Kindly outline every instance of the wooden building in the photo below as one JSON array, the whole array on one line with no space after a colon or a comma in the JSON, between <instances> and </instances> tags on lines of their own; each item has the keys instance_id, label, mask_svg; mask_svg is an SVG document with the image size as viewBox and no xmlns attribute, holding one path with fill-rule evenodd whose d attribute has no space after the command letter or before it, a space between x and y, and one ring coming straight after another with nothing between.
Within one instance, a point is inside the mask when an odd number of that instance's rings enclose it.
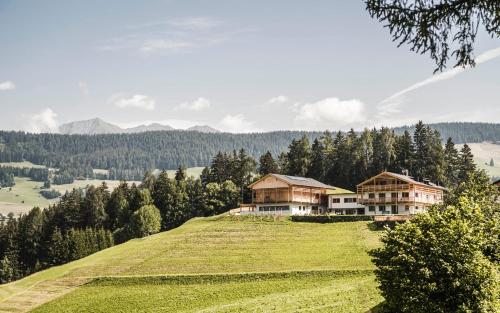
<instances>
[{"instance_id":1,"label":"wooden building","mask_svg":"<svg viewBox=\"0 0 500 313\"><path fill-rule=\"evenodd\" d=\"M276 174L268 174L249 186L252 190L252 204L249 206L253 209L249 212L264 214L303 215L325 213L328 205L328 199L327 190L334 190L335 187L324 184L316 180L309 178Z\"/></svg>"},{"instance_id":2,"label":"wooden building","mask_svg":"<svg viewBox=\"0 0 500 313\"><path fill-rule=\"evenodd\" d=\"M407 215L419 213L424 211L432 205L442 203L444 188L426 180L422 182L416 181L411 177L406 175L389 172L383 172L357 185L357 202L365 206L365 214L370 215L383 215L394 214Z\"/></svg>"}]
</instances>

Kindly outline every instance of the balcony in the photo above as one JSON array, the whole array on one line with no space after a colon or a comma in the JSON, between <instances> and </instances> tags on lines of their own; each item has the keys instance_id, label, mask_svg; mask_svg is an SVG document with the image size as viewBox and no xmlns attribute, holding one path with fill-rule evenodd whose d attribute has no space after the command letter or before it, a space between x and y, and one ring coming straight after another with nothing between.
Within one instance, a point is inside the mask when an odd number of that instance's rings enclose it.
<instances>
[{"instance_id":1,"label":"balcony","mask_svg":"<svg viewBox=\"0 0 500 313\"><path fill-rule=\"evenodd\" d=\"M358 203L366 205L369 204L391 204L402 203L400 204L409 203L413 203L415 199L414 197L398 197L400 198L392 197L389 197L385 198L370 198L366 199L360 198L357 199Z\"/></svg>"},{"instance_id":2,"label":"balcony","mask_svg":"<svg viewBox=\"0 0 500 313\"><path fill-rule=\"evenodd\" d=\"M410 190L410 185L408 184L387 184L385 185L364 185L358 188L358 190L362 192L383 191L395 191L406 190Z\"/></svg>"}]
</instances>

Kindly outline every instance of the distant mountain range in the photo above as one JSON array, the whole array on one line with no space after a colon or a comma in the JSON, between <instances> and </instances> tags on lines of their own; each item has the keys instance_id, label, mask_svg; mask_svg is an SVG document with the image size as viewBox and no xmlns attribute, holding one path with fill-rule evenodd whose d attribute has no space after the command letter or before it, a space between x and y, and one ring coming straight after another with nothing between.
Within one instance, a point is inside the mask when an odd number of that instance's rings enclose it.
<instances>
[{"instance_id":1,"label":"distant mountain range","mask_svg":"<svg viewBox=\"0 0 500 313\"><path fill-rule=\"evenodd\" d=\"M168 125L164 125L157 123L146 125L141 125L129 128L122 128L119 126L106 122L99 118L96 118L88 120L76 121L60 125L59 132L63 134L83 134L87 135L96 134L105 134L128 133L139 133L151 131L170 131L179 130ZM191 131L195 131L203 133L218 133L221 131L206 125L197 125L184 130Z\"/></svg>"}]
</instances>

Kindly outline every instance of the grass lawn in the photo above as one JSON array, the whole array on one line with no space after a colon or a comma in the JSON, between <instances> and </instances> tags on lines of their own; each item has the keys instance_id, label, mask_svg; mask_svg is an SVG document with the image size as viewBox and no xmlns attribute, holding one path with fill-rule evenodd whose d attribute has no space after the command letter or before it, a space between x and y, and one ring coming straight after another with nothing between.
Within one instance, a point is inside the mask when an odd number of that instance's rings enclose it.
<instances>
[{"instance_id":1,"label":"grass lawn","mask_svg":"<svg viewBox=\"0 0 500 313\"><path fill-rule=\"evenodd\" d=\"M17 214L28 211L35 206L46 207L50 204L50 201L46 199L39 194L40 188L44 184L41 182L36 182L26 178L15 177L15 186L11 187L12 188L6 187L0 189L0 213L5 215L11 212Z\"/></svg>"},{"instance_id":2,"label":"grass lawn","mask_svg":"<svg viewBox=\"0 0 500 313\"><path fill-rule=\"evenodd\" d=\"M265 312L365 312L377 304L382 300L376 289L376 285L372 275L349 275L338 277L326 274L313 277L305 276L250 280L233 280L220 282L176 284L170 283L136 283L110 282L102 284L98 282L88 284L61 298L40 307L32 312L122 312L125 307L127 312Z\"/></svg>"},{"instance_id":3,"label":"grass lawn","mask_svg":"<svg viewBox=\"0 0 500 313\"><path fill-rule=\"evenodd\" d=\"M180 284L151 283L147 280L132 284L106 284L92 283L81 287L39 309L55 312L64 307L71 313L73 308L81 307L82 303L93 303L86 308L95 312L139 311L140 303L161 298L166 311L189 310L199 307L216 312L240 310L244 312L261 307L260 311L270 311L274 305L291 312L309 307L313 301L318 303L316 311L335 312L357 312L358 304L365 310L380 300L370 273L374 268L366 251L377 246L379 233L368 229L368 222L334 223L330 224L294 223L286 219L275 221L259 217L240 217L218 216L209 218L196 218L174 230L135 240L102 251L80 260L34 274L19 281L0 286L0 309L24 306L30 307L46 302L30 303L38 300L48 285L52 286L63 280L70 282L98 277L137 277L155 275L186 275L201 274L220 275L248 273L295 271L361 271L363 277L341 276L300 277L246 280L205 282L201 283L189 282L190 288ZM311 293L300 297L302 284ZM109 302L123 303L120 307L111 308ZM52 299L59 294L55 290L45 301ZM338 302L339 311L328 308ZM191 299L189 303L181 304L175 302L184 302L184 296ZM216 305L228 304L227 309ZM127 297L119 295L128 295L130 302L124 301ZM183 309L174 305L187 305ZM30 301L26 299L28 289ZM330 302L329 297L337 299Z\"/></svg>"},{"instance_id":4,"label":"grass lawn","mask_svg":"<svg viewBox=\"0 0 500 313\"><path fill-rule=\"evenodd\" d=\"M496 177L500 177L500 144L496 144L483 142L484 143L472 143L467 145L469 145L474 156L474 160L477 164L478 168L483 169L490 175ZM490 161L492 158L494 161L494 166L489 166ZM457 149L461 149L463 145L457 145Z\"/></svg>"}]
</instances>

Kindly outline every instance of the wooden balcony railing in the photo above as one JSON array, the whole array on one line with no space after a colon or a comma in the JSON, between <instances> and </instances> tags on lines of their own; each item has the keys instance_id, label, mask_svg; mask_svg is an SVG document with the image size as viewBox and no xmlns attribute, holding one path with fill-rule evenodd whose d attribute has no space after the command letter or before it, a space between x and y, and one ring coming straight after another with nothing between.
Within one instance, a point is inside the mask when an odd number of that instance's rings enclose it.
<instances>
[{"instance_id":1,"label":"wooden balcony railing","mask_svg":"<svg viewBox=\"0 0 500 313\"><path fill-rule=\"evenodd\" d=\"M411 185L407 184L387 184L385 185L364 185L358 188L358 190L362 192L379 191L388 191L405 190L409 190Z\"/></svg>"},{"instance_id":2,"label":"wooden balcony railing","mask_svg":"<svg viewBox=\"0 0 500 313\"><path fill-rule=\"evenodd\" d=\"M358 203L363 204L386 204L405 203L409 203L414 202L415 198L413 197L398 197L400 198L392 197L389 197L385 198L370 198L366 199L360 198L357 199Z\"/></svg>"}]
</instances>

